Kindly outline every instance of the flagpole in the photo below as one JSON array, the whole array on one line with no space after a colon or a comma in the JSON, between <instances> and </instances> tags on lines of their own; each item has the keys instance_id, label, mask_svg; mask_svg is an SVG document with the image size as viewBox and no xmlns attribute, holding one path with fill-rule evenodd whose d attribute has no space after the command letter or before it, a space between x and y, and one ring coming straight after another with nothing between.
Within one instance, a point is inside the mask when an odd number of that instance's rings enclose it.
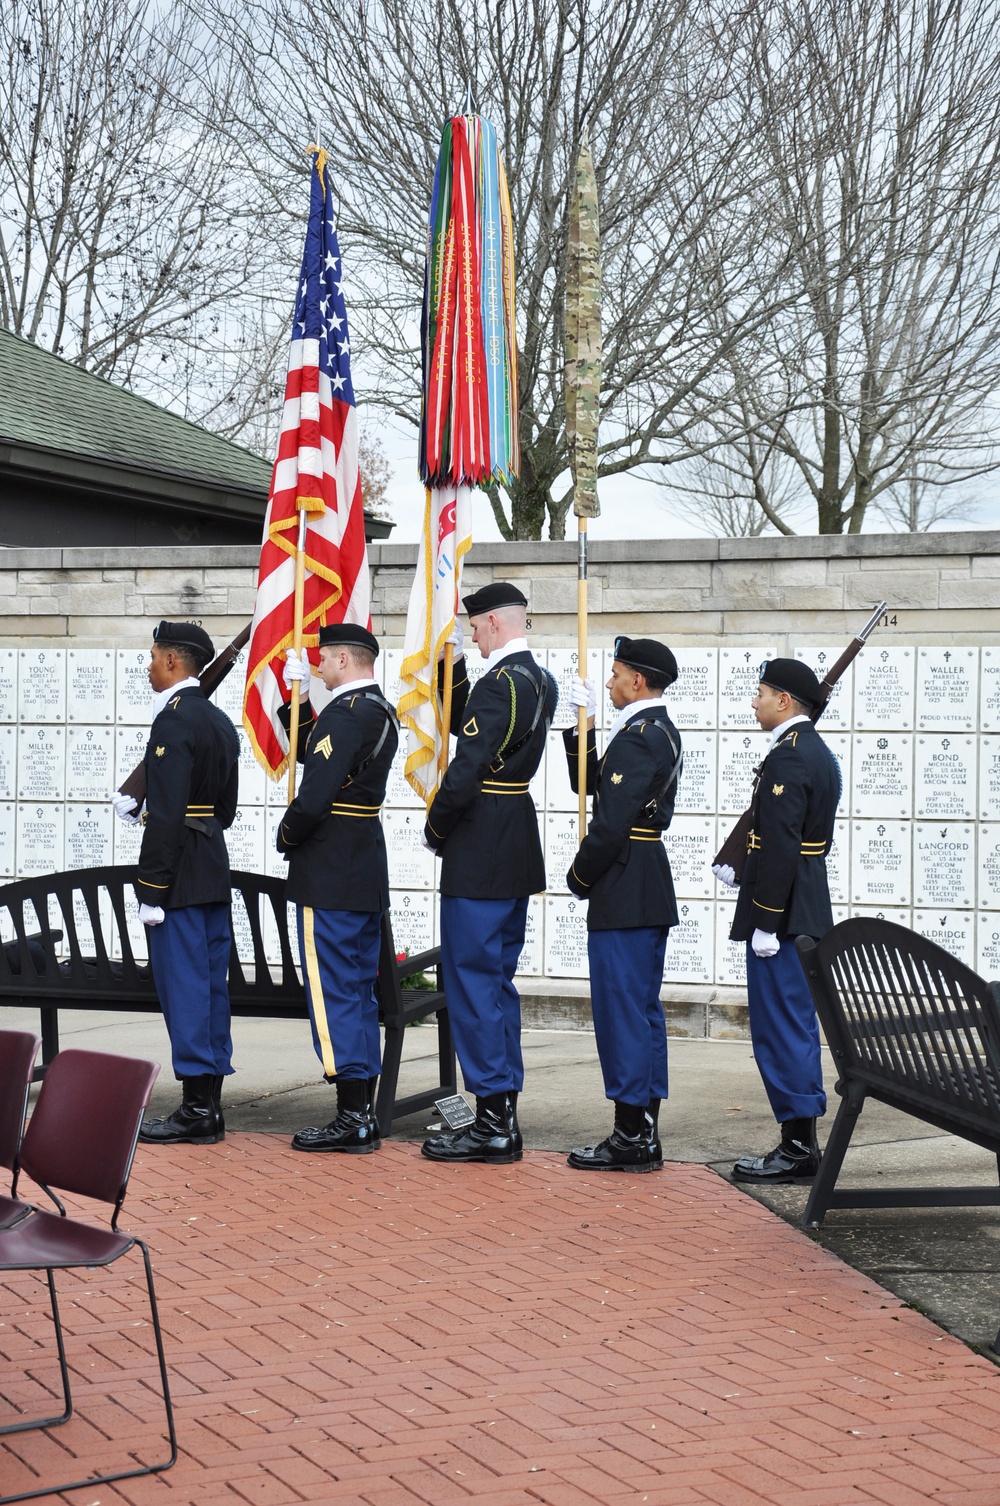
<instances>
[{"instance_id":1,"label":"flagpole","mask_svg":"<svg viewBox=\"0 0 1000 1506\"><path fill-rule=\"evenodd\" d=\"M582 682L586 680L588 649L587 518L581 515L578 520L578 674ZM587 832L587 775L588 717L586 705L578 707L578 792L580 837L581 843Z\"/></svg>"},{"instance_id":2,"label":"flagpole","mask_svg":"<svg viewBox=\"0 0 1000 1506\"><path fill-rule=\"evenodd\" d=\"M299 510L299 523L296 554L296 567L293 628L293 647L297 658L301 658L303 632L305 571L306 523L307 513L305 508ZM297 679L292 682L291 695L291 715L289 731L288 796L289 805L294 799L296 788L297 756L300 720L300 683Z\"/></svg>"}]
</instances>

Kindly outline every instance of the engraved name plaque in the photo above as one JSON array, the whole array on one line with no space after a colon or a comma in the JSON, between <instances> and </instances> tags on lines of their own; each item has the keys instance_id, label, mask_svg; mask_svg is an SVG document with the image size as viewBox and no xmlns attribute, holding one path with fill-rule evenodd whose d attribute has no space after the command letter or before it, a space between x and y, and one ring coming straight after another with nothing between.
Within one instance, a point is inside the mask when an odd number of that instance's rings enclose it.
<instances>
[{"instance_id":1,"label":"engraved name plaque","mask_svg":"<svg viewBox=\"0 0 1000 1506\"><path fill-rule=\"evenodd\" d=\"M72 800L102 801L106 804L115 784L115 730L111 727L70 727L66 735L66 797Z\"/></svg>"},{"instance_id":2,"label":"engraved name plaque","mask_svg":"<svg viewBox=\"0 0 1000 1506\"><path fill-rule=\"evenodd\" d=\"M238 871L257 873L261 871L264 856L265 822L264 811L259 807L250 806L244 807L240 806L237 810L232 825L224 833L227 848L229 852L231 868Z\"/></svg>"},{"instance_id":3,"label":"engraved name plaque","mask_svg":"<svg viewBox=\"0 0 1000 1506\"><path fill-rule=\"evenodd\" d=\"M678 812L714 814L716 807L718 737L715 732L685 731L682 736L684 761L678 783L675 808Z\"/></svg>"},{"instance_id":4,"label":"engraved name plaque","mask_svg":"<svg viewBox=\"0 0 1000 1506\"><path fill-rule=\"evenodd\" d=\"M910 902L911 886L911 830L908 821L852 821L851 842L852 905L905 905Z\"/></svg>"},{"instance_id":5,"label":"engraved name plaque","mask_svg":"<svg viewBox=\"0 0 1000 1506\"><path fill-rule=\"evenodd\" d=\"M65 808L64 851L66 869L94 868L110 865L113 860L113 823L115 819L112 808L106 800L102 802L84 803L71 802Z\"/></svg>"},{"instance_id":6,"label":"engraved name plaque","mask_svg":"<svg viewBox=\"0 0 1000 1506\"><path fill-rule=\"evenodd\" d=\"M820 724L824 733L850 730L852 721L854 664L848 666L838 681L831 696L822 713ZM840 657L844 647L819 646L807 646L796 649L794 657L808 665L821 683Z\"/></svg>"},{"instance_id":7,"label":"engraved name plaque","mask_svg":"<svg viewBox=\"0 0 1000 1506\"><path fill-rule=\"evenodd\" d=\"M73 650L69 651L67 658L67 682L68 722L78 724L111 724L115 719L115 654L110 650Z\"/></svg>"},{"instance_id":8,"label":"engraved name plaque","mask_svg":"<svg viewBox=\"0 0 1000 1506\"><path fill-rule=\"evenodd\" d=\"M718 650L710 647L674 649L678 670L678 680L664 692L669 714L677 729L709 729L717 726L718 706Z\"/></svg>"},{"instance_id":9,"label":"engraved name plaque","mask_svg":"<svg viewBox=\"0 0 1000 1506\"><path fill-rule=\"evenodd\" d=\"M1000 647L985 647L981 649L980 662L980 699L979 726L981 730L986 732L1000 730Z\"/></svg>"},{"instance_id":10,"label":"engraved name plaque","mask_svg":"<svg viewBox=\"0 0 1000 1506\"><path fill-rule=\"evenodd\" d=\"M17 695L18 671L18 651L14 649L1 649L0 654L0 722L9 723L17 721L20 713Z\"/></svg>"},{"instance_id":11,"label":"engraved name plaque","mask_svg":"<svg viewBox=\"0 0 1000 1506\"><path fill-rule=\"evenodd\" d=\"M17 877L60 872L63 867L64 806L54 804L22 804L17 805L16 827Z\"/></svg>"},{"instance_id":12,"label":"engraved name plaque","mask_svg":"<svg viewBox=\"0 0 1000 1506\"><path fill-rule=\"evenodd\" d=\"M664 964L663 980L696 984L712 982L714 972L714 928L715 906L709 903L681 900L678 905L679 923L669 931Z\"/></svg>"},{"instance_id":13,"label":"engraved name plaque","mask_svg":"<svg viewBox=\"0 0 1000 1506\"><path fill-rule=\"evenodd\" d=\"M587 951L586 902L572 896L545 896L544 949L545 973L550 976L573 977L587 977L589 972Z\"/></svg>"},{"instance_id":14,"label":"engraved name plaque","mask_svg":"<svg viewBox=\"0 0 1000 1506\"><path fill-rule=\"evenodd\" d=\"M918 649L916 675L916 713L918 730L974 730L977 724L979 685L979 649L970 647L927 648Z\"/></svg>"},{"instance_id":15,"label":"engraved name plaque","mask_svg":"<svg viewBox=\"0 0 1000 1506\"><path fill-rule=\"evenodd\" d=\"M385 809L382 818L387 852L390 886L395 889L432 889L436 883L436 866L434 856L423 845L424 813L420 810L395 810Z\"/></svg>"},{"instance_id":16,"label":"engraved name plaque","mask_svg":"<svg viewBox=\"0 0 1000 1506\"><path fill-rule=\"evenodd\" d=\"M715 981L721 985L746 987L746 941L730 941L729 936L735 911L734 903L721 903L716 905L715 928Z\"/></svg>"},{"instance_id":17,"label":"engraved name plaque","mask_svg":"<svg viewBox=\"0 0 1000 1506\"><path fill-rule=\"evenodd\" d=\"M831 902L849 903L850 898L850 821L840 820L835 823L834 837L831 849L826 858L826 865Z\"/></svg>"},{"instance_id":18,"label":"engraved name plaque","mask_svg":"<svg viewBox=\"0 0 1000 1506\"><path fill-rule=\"evenodd\" d=\"M30 650L22 649L19 653L19 705L20 719L25 722L46 723L66 723L66 651L59 649Z\"/></svg>"},{"instance_id":19,"label":"engraved name plaque","mask_svg":"<svg viewBox=\"0 0 1000 1506\"><path fill-rule=\"evenodd\" d=\"M913 830L913 888L915 906L972 907L975 901L975 834L973 826L954 823L915 823Z\"/></svg>"},{"instance_id":20,"label":"engraved name plaque","mask_svg":"<svg viewBox=\"0 0 1000 1506\"><path fill-rule=\"evenodd\" d=\"M1000 979L1000 916L994 913L980 913L977 918L976 929L976 955L975 970L985 979L991 981Z\"/></svg>"},{"instance_id":21,"label":"engraved name plaque","mask_svg":"<svg viewBox=\"0 0 1000 1506\"><path fill-rule=\"evenodd\" d=\"M739 814L749 807L752 795L754 772L768 751L768 738L757 728L755 732L722 732L718 740L718 809L720 813Z\"/></svg>"},{"instance_id":22,"label":"engraved name plaque","mask_svg":"<svg viewBox=\"0 0 1000 1506\"><path fill-rule=\"evenodd\" d=\"M915 651L911 648L880 648L870 643L854 662L854 725L856 729L912 729L914 718L914 677Z\"/></svg>"},{"instance_id":23,"label":"engraved name plaque","mask_svg":"<svg viewBox=\"0 0 1000 1506\"><path fill-rule=\"evenodd\" d=\"M922 910L918 909L913 912L912 930L935 942L970 967L975 967L976 943L976 921L973 911L945 911L941 909Z\"/></svg>"},{"instance_id":24,"label":"engraved name plaque","mask_svg":"<svg viewBox=\"0 0 1000 1506\"><path fill-rule=\"evenodd\" d=\"M876 818L908 818L912 811L913 789L913 740L911 736L896 734L855 734L853 742L853 784L852 815Z\"/></svg>"},{"instance_id":25,"label":"engraved name plaque","mask_svg":"<svg viewBox=\"0 0 1000 1506\"><path fill-rule=\"evenodd\" d=\"M978 803L980 820L1000 820L1000 736L985 735L978 738L979 750Z\"/></svg>"},{"instance_id":26,"label":"engraved name plaque","mask_svg":"<svg viewBox=\"0 0 1000 1506\"><path fill-rule=\"evenodd\" d=\"M434 944L435 920L435 896L432 891L403 892L390 890L390 909L394 940L398 952L406 951L411 956L431 948Z\"/></svg>"},{"instance_id":27,"label":"engraved name plaque","mask_svg":"<svg viewBox=\"0 0 1000 1506\"><path fill-rule=\"evenodd\" d=\"M115 787L118 788L125 779L144 759L146 748L149 741L149 730L148 726L125 726L116 728L115 751Z\"/></svg>"},{"instance_id":28,"label":"engraved name plaque","mask_svg":"<svg viewBox=\"0 0 1000 1506\"><path fill-rule=\"evenodd\" d=\"M17 786L18 798L26 801L49 800L63 800L65 791L65 762L66 732L64 727L48 725L40 726L23 725L18 728L18 767Z\"/></svg>"},{"instance_id":29,"label":"engraved name plaque","mask_svg":"<svg viewBox=\"0 0 1000 1506\"><path fill-rule=\"evenodd\" d=\"M543 941L544 919L544 898L540 895L530 896L526 917L525 941L516 970L518 976L542 976L544 968L544 948Z\"/></svg>"},{"instance_id":30,"label":"engraved name plaque","mask_svg":"<svg viewBox=\"0 0 1000 1506\"><path fill-rule=\"evenodd\" d=\"M976 738L953 734L920 735L915 740L914 789L914 817L974 819L977 811L976 784Z\"/></svg>"},{"instance_id":31,"label":"engraved name plaque","mask_svg":"<svg viewBox=\"0 0 1000 1506\"><path fill-rule=\"evenodd\" d=\"M0 799L14 799L16 795L16 763L18 736L18 728L9 724L1 724L0 729Z\"/></svg>"},{"instance_id":32,"label":"engraved name plaque","mask_svg":"<svg viewBox=\"0 0 1000 1506\"><path fill-rule=\"evenodd\" d=\"M124 725L143 725L148 729L151 723L153 707L153 695L148 676L150 654L148 649L118 650L116 658L116 695L115 699L116 721Z\"/></svg>"},{"instance_id":33,"label":"engraved name plaque","mask_svg":"<svg viewBox=\"0 0 1000 1506\"><path fill-rule=\"evenodd\" d=\"M424 809L424 801L412 788L405 777L405 766L407 754L407 739L405 735L400 738L400 745L391 766L386 791L386 805L391 807L416 808Z\"/></svg>"},{"instance_id":34,"label":"engraved name plaque","mask_svg":"<svg viewBox=\"0 0 1000 1506\"><path fill-rule=\"evenodd\" d=\"M675 815L665 837L666 847L677 895L692 898L714 898L717 886L711 871L711 864L718 847L715 817L688 815Z\"/></svg>"},{"instance_id":35,"label":"engraved name plaque","mask_svg":"<svg viewBox=\"0 0 1000 1506\"><path fill-rule=\"evenodd\" d=\"M570 693L577 676L577 651L573 649L551 649L540 658L557 681L558 697L557 718L561 725L568 726L576 720L570 700ZM602 649L589 649L587 657L587 677L593 681L596 693L595 726L599 731L617 714L604 687L610 671L610 658L605 672L605 657ZM472 650L477 656L479 650Z\"/></svg>"},{"instance_id":36,"label":"engraved name plaque","mask_svg":"<svg viewBox=\"0 0 1000 1506\"><path fill-rule=\"evenodd\" d=\"M568 893L567 873L579 846L579 825L577 817L565 812L547 812L544 817L543 831L545 866L548 892Z\"/></svg>"},{"instance_id":37,"label":"engraved name plaque","mask_svg":"<svg viewBox=\"0 0 1000 1506\"><path fill-rule=\"evenodd\" d=\"M719 650L719 694L718 711L720 728L749 728L759 731L750 703L758 688L761 663L777 656L773 645Z\"/></svg>"},{"instance_id":38,"label":"engraved name plaque","mask_svg":"<svg viewBox=\"0 0 1000 1506\"><path fill-rule=\"evenodd\" d=\"M1000 910L1000 822L981 822L978 828L978 867L979 871L977 901L979 908Z\"/></svg>"},{"instance_id":39,"label":"engraved name plaque","mask_svg":"<svg viewBox=\"0 0 1000 1506\"><path fill-rule=\"evenodd\" d=\"M0 878L9 879L15 877L16 841L15 827L16 807L12 801L3 801L0 805Z\"/></svg>"}]
</instances>

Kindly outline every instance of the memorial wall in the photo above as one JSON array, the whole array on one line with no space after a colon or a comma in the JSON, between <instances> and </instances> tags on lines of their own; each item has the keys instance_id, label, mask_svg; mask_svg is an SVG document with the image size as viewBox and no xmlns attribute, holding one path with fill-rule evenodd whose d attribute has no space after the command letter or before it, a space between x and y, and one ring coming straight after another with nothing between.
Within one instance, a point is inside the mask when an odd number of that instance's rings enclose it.
<instances>
[{"instance_id":1,"label":"memorial wall","mask_svg":"<svg viewBox=\"0 0 1000 1506\"><path fill-rule=\"evenodd\" d=\"M804 658L821 677L880 598L890 603L884 622L840 686L821 726L843 769L844 793L829 867L835 914L882 914L932 937L987 976L1000 976L1000 534L961 534L824 539L633 541L592 546L589 674L601 685L608 675L614 633L655 633L675 647L681 677L666 694L686 751L675 816L667 841L682 915L666 953L665 993L740 989L744 978L742 948L727 941L734 900L710 875L710 859L748 798L753 769L767 745L749 706L761 660L782 653ZM135 860L140 831L114 818L106 797L142 756L149 727L148 640L159 616L200 619L221 647L250 617L255 551L232 547L193 562L187 550L2 551L0 567L0 878ZM585 907L566 890L565 877L577 840L577 822L561 739L555 730L532 790L539 811L549 890L532 899L521 971L526 978L581 980L586 978ZM560 727L570 722L565 691L575 671L575 547L571 544L481 545L470 555L467 582L515 577L530 597L530 641L561 685ZM421 846L422 808L402 776L402 751L392 774L384 815L399 948L417 951L436 940L436 860ZM216 698L239 726L242 750L240 812L228 839L234 867L282 874L273 834L286 794L259 770L240 726L241 672L236 670ZM415 552L411 546L372 545L374 627L388 647L379 660L383 687L396 698L404 615ZM603 692L598 697L598 741L615 713Z\"/></svg>"}]
</instances>

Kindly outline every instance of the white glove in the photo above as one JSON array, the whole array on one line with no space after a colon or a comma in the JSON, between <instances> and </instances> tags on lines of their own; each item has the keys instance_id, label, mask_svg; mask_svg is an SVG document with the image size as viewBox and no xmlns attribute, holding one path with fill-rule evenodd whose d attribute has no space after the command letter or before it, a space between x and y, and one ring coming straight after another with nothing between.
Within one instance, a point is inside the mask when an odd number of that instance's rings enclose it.
<instances>
[{"instance_id":1,"label":"white glove","mask_svg":"<svg viewBox=\"0 0 1000 1506\"><path fill-rule=\"evenodd\" d=\"M585 708L588 719L596 715L596 691L594 682L591 678L583 679L574 676L569 695L571 705L576 709Z\"/></svg>"},{"instance_id":2,"label":"white glove","mask_svg":"<svg viewBox=\"0 0 1000 1506\"><path fill-rule=\"evenodd\" d=\"M752 949L758 958L765 959L775 956L780 949L780 943L776 934L766 933L758 928L754 931L751 941Z\"/></svg>"},{"instance_id":3,"label":"white glove","mask_svg":"<svg viewBox=\"0 0 1000 1506\"><path fill-rule=\"evenodd\" d=\"M460 620L456 615L454 628L446 639L439 656L440 660L444 658L444 647L450 644L454 649L454 658L456 659L462 656L464 651L464 631Z\"/></svg>"},{"instance_id":4,"label":"white glove","mask_svg":"<svg viewBox=\"0 0 1000 1506\"><path fill-rule=\"evenodd\" d=\"M130 795L123 794L115 790L110 797L110 801L117 816L130 824L139 824L140 819L135 798Z\"/></svg>"},{"instance_id":5,"label":"white glove","mask_svg":"<svg viewBox=\"0 0 1000 1506\"><path fill-rule=\"evenodd\" d=\"M162 907L149 905L141 903L139 909L139 921L147 926L154 926L164 922L165 918L165 913Z\"/></svg>"},{"instance_id":6,"label":"white glove","mask_svg":"<svg viewBox=\"0 0 1000 1506\"><path fill-rule=\"evenodd\" d=\"M298 656L293 649L286 649L286 664L283 670L283 680L286 689L291 690L294 683L298 682L300 687L300 700L309 697L312 670L306 655Z\"/></svg>"},{"instance_id":7,"label":"white glove","mask_svg":"<svg viewBox=\"0 0 1000 1506\"><path fill-rule=\"evenodd\" d=\"M421 831L421 836L420 838L423 848L437 856L437 849L428 841L425 833Z\"/></svg>"},{"instance_id":8,"label":"white glove","mask_svg":"<svg viewBox=\"0 0 1000 1506\"><path fill-rule=\"evenodd\" d=\"M728 887L735 888L739 888L739 883L736 878L734 869L728 864L717 864L712 866L712 873L717 880Z\"/></svg>"}]
</instances>

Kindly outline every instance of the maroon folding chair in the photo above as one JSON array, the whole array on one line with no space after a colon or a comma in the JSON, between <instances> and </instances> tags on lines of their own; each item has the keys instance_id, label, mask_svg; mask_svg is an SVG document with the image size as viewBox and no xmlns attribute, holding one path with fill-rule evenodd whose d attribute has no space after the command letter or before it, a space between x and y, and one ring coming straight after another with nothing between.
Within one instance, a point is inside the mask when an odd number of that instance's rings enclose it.
<instances>
[{"instance_id":1,"label":"maroon folding chair","mask_svg":"<svg viewBox=\"0 0 1000 1506\"><path fill-rule=\"evenodd\" d=\"M41 1038L31 1031L0 1030L0 1166L12 1172L12 1194L16 1180L17 1163L35 1062ZM7 1228L24 1218L31 1210L31 1206L14 1197L0 1194L0 1229Z\"/></svg>"},{"instance_id":2,"label":"maroon folding chair","mask_svg":"<svg viewBox=\"0 0 1000 1506\"><path fill-rule=\"evenodd\" d=\"M0 1497L0 1505L167 1470L177 1459L177 1442L149 1252L143 1240L117 1231L117 1222L126 1192L140 1125L159 1068L157 1064L109 1054L71 1049L60 1052L50 1064L22 1142L18 1168L45 1189L61 1212L57 1214L35 1208L15 1226L0 1230L0 1272L28 1270L46 1271L63 1388L64 1410L59 1416L0 1425L0 1435L53 1426L69 1420L73 1407L54 1277L55 1270L108 1266L137 1245L142 1253L167 1420L170 1454L165 1461ZM54 1189L114 1204L109 1230L68 1216Z\"/></svg>"}]
</instances>

